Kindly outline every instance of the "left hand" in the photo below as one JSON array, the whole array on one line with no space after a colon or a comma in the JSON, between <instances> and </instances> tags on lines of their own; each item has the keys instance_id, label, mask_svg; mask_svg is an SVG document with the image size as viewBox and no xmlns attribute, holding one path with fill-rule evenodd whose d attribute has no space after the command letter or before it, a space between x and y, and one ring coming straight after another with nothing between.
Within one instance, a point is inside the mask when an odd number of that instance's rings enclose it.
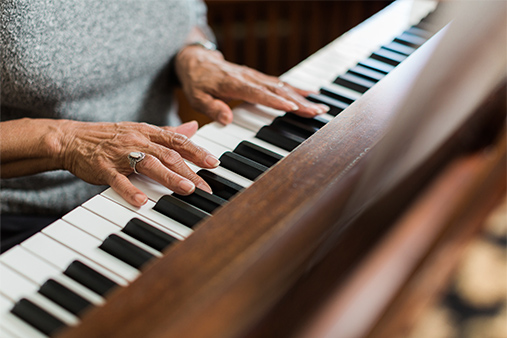
<instances>
[{"instance_id":1,"label":"left hand","mask_svg":"<svg viewBox=\"0 0 507 338\"><path fill-rule=\"evenodd\" d=\"M324 105L312 103L304 98L312 92L293 87L281 81L277 77L269 76L250 68L231 63L225 60L220 52L207 50L199 46L187 46L177 54L175 62L176 72L180 80L184 92L191 106L196 110L225 125L233 121L233 113L224 100L242 100L252 103L258 103L276 109L293 112L304 117L310 117L327 112L329 108Z\"/></svg>"}]
</instances>

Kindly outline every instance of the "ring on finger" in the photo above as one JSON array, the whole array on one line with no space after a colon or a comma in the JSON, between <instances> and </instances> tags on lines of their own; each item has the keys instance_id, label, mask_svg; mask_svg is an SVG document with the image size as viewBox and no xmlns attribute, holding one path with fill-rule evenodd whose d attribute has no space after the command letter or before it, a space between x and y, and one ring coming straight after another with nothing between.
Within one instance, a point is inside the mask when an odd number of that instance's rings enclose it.
<instances>
[{"instance_id":1,"label":"ring on finger","mask_svg":"<svg viewBox=\"0 0 507 338\"><path fill-rule=\"evenodd\" d=\"M138 171L136 169L136 164L140 162L145 158L145 154L142 152L130 152L127 157L128 157L129 162L130 166L134 171L137 175L138 173Z\"/></svg>"},{"instance_id":2,"label":"ring on finger","mask_svg":"<svg viewBox=\"0 0 507 338\"><path fill-rule=\"evenodd\" d=\"M281 87L280 88L285 86L285 83L283 81L279 81L277 84L277 87Z\"/></svg>"}]
</instances>

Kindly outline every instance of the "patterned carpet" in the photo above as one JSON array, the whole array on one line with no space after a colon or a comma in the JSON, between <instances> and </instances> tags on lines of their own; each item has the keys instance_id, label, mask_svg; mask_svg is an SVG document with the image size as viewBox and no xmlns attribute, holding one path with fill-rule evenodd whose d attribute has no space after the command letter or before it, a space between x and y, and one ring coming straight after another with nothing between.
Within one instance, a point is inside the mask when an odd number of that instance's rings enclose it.
<instances>
[{"instance_id":1,"label":"patterned carpet","mask_svg":"<svg viewBox=\"0 0 507 338\"><path fill-rule=\"evenodd\" d=\"M507 198L490 216L480 237L469 246L445 295L440 302L428 310L410 336L410 338L499 338L507 338Z\"/></svg>"}]
</instances>

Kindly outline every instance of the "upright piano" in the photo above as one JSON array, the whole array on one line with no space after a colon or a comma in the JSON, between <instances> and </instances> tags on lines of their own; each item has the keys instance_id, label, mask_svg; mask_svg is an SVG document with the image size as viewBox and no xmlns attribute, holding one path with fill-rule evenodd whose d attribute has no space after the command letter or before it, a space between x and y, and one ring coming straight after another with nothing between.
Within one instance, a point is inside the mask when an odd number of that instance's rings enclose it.
<instances>
[{"instance_id":1,"label":"upright piano","mask_svg":"<svg viewBox=\"0 0 507 338\"><path fill-rule=\"evenodd\" d=\"M220 167L208 171L189 164L213 188L213 196L201 191L182 197L142 175L131 175L130 180L150 197L146 206L133 208L109 187L43 230L0 256L0 331L2 337L330 337L391 336L399 334L417 314L417 305L431 293L416 282L433 283L435 265L440 270L436 285L441 285L452 269L445 261L452 261L464 241L474 233L477 223L505 189L505 132L502 128L505 111L505 8L501 14L489 18L478 36L467 32L470 42L453 39L453 26L463 25L459 18L449 26L448 17L435 10L437 3L430 1L397 1L297 65L281 77L282 81L316 92L307 98L330 106L330 113L310 119L248 103L234 109L235 123L224 127L214 122L201 128L191 140L209 150L222 160ZM460 53L451 61L440 62L450 49Z\"/></svg>"}]
</instances>

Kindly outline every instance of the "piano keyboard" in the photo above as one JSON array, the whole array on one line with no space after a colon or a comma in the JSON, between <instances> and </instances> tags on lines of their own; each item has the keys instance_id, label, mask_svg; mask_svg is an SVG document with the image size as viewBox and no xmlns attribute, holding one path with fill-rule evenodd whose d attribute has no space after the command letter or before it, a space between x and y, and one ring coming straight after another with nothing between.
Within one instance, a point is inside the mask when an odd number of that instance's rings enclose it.
<instances>
[{"instance_id":1,"label":"piano keyboard","mask_svg":"<svg viewBox=\"0 0 507 338\"><path fill-rule=\"evenodd\" d=\"M191 140L206 148L221 160L221 165L217 169L205 170L188 163L213 189L213 195L199 190L189 196L180 196L146 177L132 174L130 180L150 197L148 203L140 208L132 207L110 188L89 200L40 232L0 256L0 326L3 337L40 337L51 336L65 327L77 325L84 312L91 307L103 305L109 293L116 288L127 286L140 275L143 265L162 256L162 252L174 242L183 240L192 234L194 226L224 205L236 194L247 188L257 179L328 122L344 110L412 53L431 36L427 16L435 7L435 3L417 1L414 8L410 1L399 1L345 34L283 75L281 79L295 86L315 91L308 99L331 107L327 114L310 119L260 106L242 105L234 110L235 120L233 124L225 127L215 122L202 127Z\"/></svg>"}]
</instances>

